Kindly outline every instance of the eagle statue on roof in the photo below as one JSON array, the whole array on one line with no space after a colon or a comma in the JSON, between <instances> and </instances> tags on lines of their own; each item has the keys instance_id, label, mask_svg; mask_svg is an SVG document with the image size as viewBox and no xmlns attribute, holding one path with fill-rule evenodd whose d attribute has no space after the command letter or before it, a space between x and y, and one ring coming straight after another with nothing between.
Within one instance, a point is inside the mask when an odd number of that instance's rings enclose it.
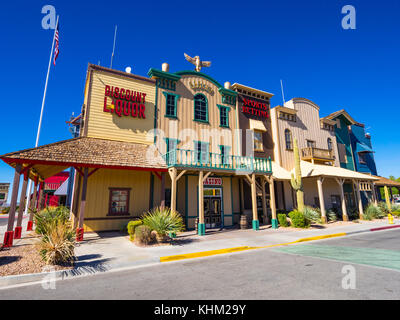
<instances>
[{"instance_id":1,"label":"eagle statue on roof","mask_svg":"<svg viewBox=\"0 0 400 320\"><path fill-rule=\"evenodd\" d=\"M195 69L196 72L200 72L202 67L210 67L211 65L211 61L201 61L199 56L195 56L194 58L191 57L185 53L184 54L184 55L187 61L188 61L194 65L196 66Z\"/></svg>"}]
</instances>

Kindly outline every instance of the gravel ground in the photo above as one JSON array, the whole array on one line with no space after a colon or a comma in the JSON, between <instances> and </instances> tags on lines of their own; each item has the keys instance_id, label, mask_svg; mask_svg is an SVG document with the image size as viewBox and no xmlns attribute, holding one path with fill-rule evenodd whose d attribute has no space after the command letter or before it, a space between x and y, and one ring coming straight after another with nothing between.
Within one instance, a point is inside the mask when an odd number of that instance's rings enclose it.
<instances>
[{"instance_id":1,"label":"gravel ground","mask_svg":"<svg viewBox=\"0 0 400 320\"><path fill-rule=\"evenodd\" d=\"M40 255L35 245L39 240L36 235L31 235L30 240L28 244L23 244L14 246L10 248L4 248L0 249L0 276L4 276L24 274L37 273L48 271L43 269L46 267L46 263L42 260ZM57 270L72 269L72 266L50 266Z\"/></svg>"}]
</instances>

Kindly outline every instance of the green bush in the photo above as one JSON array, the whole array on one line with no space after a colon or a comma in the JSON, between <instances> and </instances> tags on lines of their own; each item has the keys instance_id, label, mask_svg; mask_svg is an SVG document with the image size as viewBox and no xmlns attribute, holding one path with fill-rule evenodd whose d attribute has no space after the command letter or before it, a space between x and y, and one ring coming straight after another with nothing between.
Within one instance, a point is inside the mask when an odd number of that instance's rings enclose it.
<instances>
[{"instance_id":1,"label":"green bush","mask_svg":"<svg viewBox=\"0 0 400 320\"><path fill-rule=\"evenodd\" d=\"M148 226L151 230L155 230L159 236L164 237L170 232L179 232L184 230L185 226L182 218L180 214L174 211L167 207L155 207L152 211L148 212L142 217L143 225Z\"/></svg>"},{"instance_id":2,"label":"green bush","mask_svg":"<svg viewBox=\"0 0 400 320\"><path fill-rule=\"evenodd\" d=\"M309 225L312 223L321 223L321 214L319 210L315 208L309 206L305 206L303 212L303 214L306 220L308 225Z\"/></svg>"},{"instance_id":3,"label":"green bush","mask_svg":"<svg viewBox=\"0 0 400 320\"><path fill-rule=\"evenodd\" d=\"M278 222L279 220L279 225L283 227L288 227L289 225L288 223L286 214L282 213L278 214L277 213Z\"/></svg>"},{"instance_id":4,"label":"green bush","mask_svg":"<svg viewBox=\"0 0 400 320\"><path fill-rule=\"evenodd\" d=\"M136 227L137 227L143 224L141 220L136 220L134 221L130 221L127 226L127 231L130 237L130 240L132 240L134 239L135 231Z\"/></svg>"},{"instance_id":5,"label":"green bush","mask_svg":"<svg viewBox=\"0 0 400 320\"><path fill-rule=\"evenodd\" d=\"M151 236L152 229L145 225L140 225L135 228L135 241L136 241L140 244L149 244L152 240L152 234Z\"/></svg>"},{"instance_id":6,"label":"green bush","mask_svg":"<svg viewBox=\"0 0 400 320\"><path fill-rule=\"evenodd\" d=\"M389 209L386 202L382 201L378 203L378 206L383 214L386 215L390 213L389 210Z\"/></svg>"},{"instance_id":7,"label":"green bush","mask_svg":"<svg viewBox=\"0 0 400 320\"><path fill-rule=\"evenodd\" d=\"M354 209L351 209L348 213L349 220L358 220L359 218L359 214L357 209L356 208L352 208Z\"/></svg>"},{"instance_id":8,"label":"green bush","mask_svg":"<svg viewBox=\"0 0 400 320\"><path fill-rule=\"evenodd\" d=\"M382 210L380 206L375 206L374 204L370 204L365 210L364 215L364 219L367 220L378 219L382 218L386 215Z\"/></svg>"},{"instance_id":9,"label":"green bush","mask_svg":"<svg viewBox=\"0 0 400 320\"><path fill-rule=\"evenodd\" d=\"M291 220L292 224L293 227L298 228L305 228L309 227L309 225L303 213L296 210L289 212L289 216Z\"/></svg>"},{"instance_id":10,"label":"green bush","mask_svg":"<svg viewBox=\"0 0 400 320\"><path fill-rule=\"evenodd\" d=\"M338 219L338 214L334 211L333 210L329 210L327 213L327 220L332 222L336 222Z\"/></svg>"},{"instance_id":11,"label":"green bush","mask_svg":"<svg viewBox=\"0 0 400 320\"><path fill-rule=\"evenodd\" d=\"M53 224L63 224L69 220L70 210L66 207L60 206L58 207L47 207L34 215L34 220L36 227L35 231L39 234L43 235L47 234L52 231L52 228L54 228Z\"/></svg>"},{"instance_id":12,"label":"green bush","mask_svg":"<svg viewBox=\"0 0 400 320\"><path fill-rule=\"evenodd\" d=\"M396 212L400 211L400 204L392 204L392 212Z\"/></svg>"},{"instance_id":13,"label":"green bush","mask_svg":"<svg viewBox=\"0 0 400 320\"><path fill-rule=\"evenodd\" d=\"M392 215L398 217L400 217L400 211L396 211L392 212Z\"/></svg>"}]
</instances>

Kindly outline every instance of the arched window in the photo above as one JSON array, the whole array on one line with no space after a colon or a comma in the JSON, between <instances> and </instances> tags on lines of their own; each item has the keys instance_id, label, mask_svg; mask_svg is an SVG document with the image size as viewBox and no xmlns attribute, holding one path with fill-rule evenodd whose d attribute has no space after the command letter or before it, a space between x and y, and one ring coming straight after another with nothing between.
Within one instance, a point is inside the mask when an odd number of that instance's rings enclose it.
<instances>
[{"instance_id":1,"label":"arched window","mask_svg":"<svg viewBox=\"0 0 400 320\"><path fill-rule=\"evenodd\" d=\"M286 129L285 132L285 136L286 150L293 150L293 143L292 134L290 130L288 129Z\"/></svg>"},{"instance_id":2,"label":"arched window","mask_svg":"<svg viewBox=\"0 0 400 320\"><path fill-rule=\"evenodd\" d=\"M207 99L204 95L200 94L196 94L194 97L194 119L195 121L208 122L208 104Z\"/></svg>"},{"instance_id":3,"label":"arched window","mask_svg":"<svg viewBox=\"0 0 400 320\"><path fill-rule=\"evenodd\" d=\"M328 151L329 149L331 151L333 149L332 146L332 140L333 139L329 138L327 140Z\"/></svg>"}]
</instances>

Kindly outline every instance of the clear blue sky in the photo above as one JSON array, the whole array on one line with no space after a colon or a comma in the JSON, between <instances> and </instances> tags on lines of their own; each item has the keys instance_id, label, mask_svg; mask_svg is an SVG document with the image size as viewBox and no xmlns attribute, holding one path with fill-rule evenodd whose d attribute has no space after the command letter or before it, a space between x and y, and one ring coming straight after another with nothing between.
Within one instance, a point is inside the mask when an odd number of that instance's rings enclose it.
<instances>
[{"instance_id":1,"label":"clear blue sky","mask_svg":"<svg viewBox=\"0 0 400 320\"><path fill-rule=\"evenodd\" d=\"M400 67L399 62L400 0L367 1L338 0L294 1L172 1L96 1L8 1L3 3L0 15L2 76L0 80L2 120L0 155L34 146L53 31L41 29L42 7L47 4L54 5L60 17L60 53L56 67L51 70L40 144L44 144L71 138L65 123L73 112L79 114L83 99L84 81L88 62L109 66L115 25L119 26L113 67L122 70L131 65L134 73L146 76L150 67L160 68L163 62L169 62L171 72L193 68L183 57L184 52L212 61L212 67L205 71L220 82L238 82L273 93L272 106L281 105L280 79L284 80L285 98L304 97L316 102L321 108L321 117L342 108L346 109L358 122L365 123L371 136L379 175L400 177L399 88ZM343 30L341 9L346 3L356 7L357 30ZM0 182L13 182L13 169L1 161L0 166Z\"/></svg>"}]
</instances>

